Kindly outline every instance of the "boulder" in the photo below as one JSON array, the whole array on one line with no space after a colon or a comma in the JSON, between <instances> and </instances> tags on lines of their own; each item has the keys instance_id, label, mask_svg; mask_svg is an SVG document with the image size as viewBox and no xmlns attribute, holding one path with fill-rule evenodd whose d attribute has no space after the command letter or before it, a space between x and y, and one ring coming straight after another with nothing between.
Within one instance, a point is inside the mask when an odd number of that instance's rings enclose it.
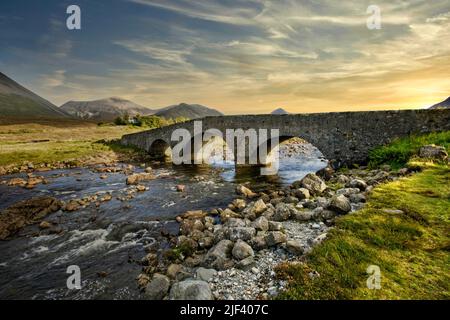
<instances>
[{"instance_id":1,"label":"boulder","mask_svg":"<svg viewBox=\"0 0 450 320\"><path fill-rule=\"evenodd\" d=\"M241 216L241 215L233 211L228 208L227 208L220 213L220 217L221 221L225 223L228 219L233 218L240 218Z\"/></svg>"},{"instance_id":2,"label":"boulder","mask_svg":"<svg viewBox=\"0 0 450 320\"><path fill-rule=\"evenodd\" d=\"M244 216L248 218L249 219L253 220L257 217L261 215L267 208L267 207L263 200L261 198L257 201L249 204L243 211Z\"/></svg>"},{"instance_id":3,"label":"boulder","mask_svg":"<svg viewBox=\"0 0 450 320\"><path fill-rule=\"evenodd\" d=\"M200 219L186 219L182 221L180 225L180 233L184 235L188 235L190 234L195 230L202 231L204 230L204 226Z\"/></svg>"},{"instance_id":4,"label":"boulder","mask_svg":"<svg viewBox=\"0 0 450 320\"><path fill-rule=\"evenodd\" d=\"M314 213L311 211L301 211L295 214L295 219L302 222L309 221L313 219L314 219Z\"/></svg>"},{"instance_id":5,"label":"boulder","mask_svg":"<svg viewBox=\"0 0 450 320\"><path fill-rule=\"evenodd\" d=\"M444 160L448 159L448 154L444 146L437 146L433 144L431 145L427 145L420 148L419 153L419 157L429 159Z\"/></svg>"},{"instance_id":6,"label":"boulder","mask_svg":"<svg viewBox=\"0 0 450 320\"><path fill-rule=\"evenodd\" d=\"M338 176L337 181L339 183L344 185L348 183L350 180L350 178L345 175L342 174Z\"/></svg>"},{"instance_id":7,"label":"boulder","mask_svg":"<svg viewBox=\"0 0 450 320\"><path fill-rule=\"evenodd\" d=\"M218 244L208 251L203 262L203 266L212 267L218 270L222 270L226 269L229 264L229 261L231 257L231 252L233 248L234 244L231 240L221 240Z\"/></svg>"},{"instance_id":8,"label":"boulder","mask_svg":"<svg viewBox=\"0 0 450 320\"><path fill-rule=\"evenodd\" d=\"M297 211L294 206L290 204L280 203L276 205L276 209L275 213L272 218L275 221L285 221L289 220L291 216L298 212Z\"/></svg>"},{"instance_id":9,"label":"boulder","mask_svg":"<svg viewBox=\"0 0 450 320\"><path fill-rule=\"evenodd\" d=\"M208 283L204 281L198 280L183 280L185 281L175 283L172 287L170 291L170 299L173 300L213 300L213 296L210 288Z\"/></svg>"},{"instance_id":10,"label":"boulder","mask_svg":"<svg viewBox=\"0 0 450 320\"><path fill-rule=\"evenodd\" d=\"M364 194L358 193L356 194L354 194L350 195L349 199L351 203L365 203L366 201L366 196Z\"/></svg>"},{"instance_id":11,"label":"boulder","mask_svg":"<svg viewBox=\"0 0 450 320\"><path fill-rule=\"evenodd\" d=\"M246 206L246 201L242 199L235 199L232 203L232 204L237 210L241 210L245 208Z\"/></svg>"},{"instance_id":12,"label":"boulder","mask_svg":"<svg viewBox=\"0 0 450 320\"><path fill-rule=\"evenodd\" d=\"M253 227L257 230L264 231L268 231L269 229L269 223L267 219L263 216L262 216L253 221L252 226Z\"/></svg>"},{"instance_id":13,"label":"boulder","mask_svg":"<svg viewBox=\"0 0 450 320\"><path fill-rule=\"evenodd\" d=\"M327 181L331 179L332 178L335 171L332 167L328 166L322 169L317 172L317 176L321 177L322 178Z\"/></svg>"},{"instance_id":14,"label":"boulder","mask_svg":"<svg viewBox=\"0 0 450 320\"><path fill-rule=\"evenodd\" d=\"M245 220L237 218L229 218L225 224L226 226L231 228L242 227L246 227L246 223Z\"/></svg>"},{"instance_id":15,"label":"boulder","mask_svg":"<svg viewBox=\"0 0 450 320\"><path fill-rule=\"evenodd\" d=\"M13 235L25 226L37 223L51 213L58 211L62 206L62 202L52 197L45 196L43 197L39 197L19 202L0 212L0 240L3 240Z\"/></svg>"},{"instance_id":16,"label":"boulder","mask_svg":"<svg viewBox=\"0 0 450 320\"><path fill-rule=\"evenodd\" d=\"M294 191L294 194L299 200L308 199L310 198L310 193L308 189L304 188L299 188Z\"/></svg>"},{"instance_id":17,"label":"boulder","mask_svg":"<svg viewBox=\"0 0 450 320\"><path fill-rule=\"evenodd\" d=\"M155 273L157 274L154 274L152 279L148 285L146 286L145 293L146 298L150 300L162 300L167 294L170 287L170 282L169 278L163 275L159 274Z\"/></svg>"},{"instance_id":18,"label":"boulder","mask_svg":"<svg viewBox=\"0 0 450 320\"><path fill-rule=\"evenodd\" d=\"M188 211L181 215L180 217L183 219L200 219L205 218L207 214L205 211L199 210L191 210L193 211Z\"/></svg>"},{"instance_id":19,"label":"boulder","mask_svg":"<svg viewBox=\"0 0 450 320\"><path fill-rule=\"evenodd\" d=\"M331 202L328 208L329 209L336 212L340 214L345 214L351 211L351 206L350 202L347 197L343 196L345 195L341 195L339 196L334 196L331 200Z\"/></svg>"},{"instance_id":20,"label":"boulder","mask_svg":"<svg viewBox=\"0 0 450 320\"><path fill-rule=\"evenodd\" d=\"M266 249L268 247L267 244L265 237L266 236L260 236L258 235L250 240L250 245L251 243L252 248L259 251L260 250Z\"/></svg>"},{"instance_id":21,"label":"boulder","mask_svg":"<svg viewBox=\"0 0 450 320\"><path fill-rule=\"evenodd\" d=\"M170 264L166 272L167 276L172 279L176 279L177 278L177 274L182 270L182 265L178 264Z\"/></svg>"},{"instance_id":22,"label":"boulder","mask_svg":"<svg viewBox=\"0 0 450 320\"><path fill-rule=\"evenodd\" d=\"M301 180L294 183L293 186L296 189L301 187L306 189L313 195L320 195L327 187L324 181L316 175L312 173L310 173Z\"/></svg>"},{"instance_id":23,"label":"boulder","mask_svg":"<svg viewBox=\"0 0 450 320\"><path fill-rule=\"evenodd\" d=\"M287 239L285 234L279 231L272 231L274 232L269 232L265 238L266 242L269 247L275 246L282 243L286 242L286 238Z\"/></svg>"},{"instance_id":24,"label":"boulder","mask_svg":"<svg viewBox=\"0 0 450 320\"><path fill-rule=\"evenodd\" d=\"M297 255L301 255L304 253L304 249L301 243L297 240L290 240L286 242L286 250L291 253Z\"/></svg>"},{"instance_id":25,"label":"boulder","mask_svg":"<svg viewBox=\"0 0 450 320\"><path fill-rule=\"evenodd\" d=\"M362 191L366 190L367 187L367 183L364 181L360 179L353 179L348 183L347 182L346 186L352 188L357 188Z\"/></svg>"},{"instance_id":26,"label":"boulder","mask_svg":"<svg viewBox=\"0 0 450 320\"><path fill-rule=\"evenodd\" d=\"M42 221L39 225L39 228L42 229L48 229L52 227L52 224L51 223L46 221Z\"/></svg>"},{"instance_id":27,"label":"boulder","mask_svg":"<svg viewBox=\"0 0 450 320\"><path fill-rule=\"evenodd\" d=\"M348 197L353 194L356 194L361 192L359 188L341 188L343 189L339 189L336 191L336 195L343 195L347 197Z\"/></svg>"},{"instance_id":28,"label":"boulder","mask_svg":"<svg viewBox=\"0 0 450 320\"><path fill-rule=\"evenodd\" d=\"M152 173L136 173L138 174L133 174L129 176L128 176L126 181L127 185L135 185L139 183L139 182L152 180L156 178Z\"/></svg>"},{"instance_id":29,"label":"boulder","mask_svg":"<svg viewBox=\"0 0 450 320\"><path fill-rule=\"evenodd\" d=\"M250 256L254 256L254 252L250 245L248 245L245 241L239 240L234 244L234 246L232 250L232 254L235 259L239 261L244 259Z\"/></svg>"},{"instance_id":30,"label":"boulder","mask_svg":"<svg viewBox=\"0 0 450 320\"><path fill-rule=\"evenodd\" d=\"M283 224L281 222L273 221L269 221L268 223L269 229L269 231L279 231L283 230Z\"/></svg>"},{"instance_id":31,"label":"boulder","mask_svg":"<svg viewBox=\"0 0 450 320\"><path fill-rule=\"evenodd\" d=\"M240 261L236 264L236 268L244 271L248 271L252 269L256 264L253 256L250 256Z\"/></svg>"},{"instance_id":32,"label":"boulder","mask_svg":"<svg viewBox=\"0 0 450 320\"><path fill-rule=\"evenodd\" d=\"M218 272L214 269L208 269L201 267L196 270L196 278L203 281L209 282L217 273Z\"/></svg>"},{"instance_id":33,"label":"boulder","mask_svg":"<svg viewBox=\"0 0 450 320\"><path fill-rule=\"evenodd\" d=\"M250 240L253 236L255 236L256 232L255 228L249 227L237 227L235 228L228 228L226 234L227 238L233 241L241 240L246 241Z\"/></svg>"},{"instance_id":34,"label":"boulder","mask_svg":"<svg viewBox=\"0 0 450 320\"><path fill-rule=\"evenodd\" d=\"M238 185L236 189L237 194L242 195L247 198L253 198L257 196L258 195L246 187L241 185Z\"/></svg>"}]
</instances>

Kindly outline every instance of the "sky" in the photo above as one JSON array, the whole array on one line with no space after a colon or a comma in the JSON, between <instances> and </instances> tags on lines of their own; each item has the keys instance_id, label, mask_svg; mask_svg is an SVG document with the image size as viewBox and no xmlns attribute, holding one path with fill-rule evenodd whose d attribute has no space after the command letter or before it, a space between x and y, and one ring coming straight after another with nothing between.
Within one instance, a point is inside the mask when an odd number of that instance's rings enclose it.
<instances>
[{"instance_id":1,"label":"sky","mask_svg":"<svg viewBox=\"0 0 450 320\"><path fill-rule=\"evenodd\" d=\"M1 0L0 5L0 71L57 105L73 100L94 100L113 96L125 98L153 109L183 102L203 104L229 114L248 114L267 113L281 107L292 113L423 108L446 99L450 94L450 0L350 0L346 1L326 0L62 0ZM81 30L70 30L66 27L67 7L74 4L81 8ZM369 4L378 6L381 14L381 29L370 30L367 26Z\"/></svg>"}]
</instances>

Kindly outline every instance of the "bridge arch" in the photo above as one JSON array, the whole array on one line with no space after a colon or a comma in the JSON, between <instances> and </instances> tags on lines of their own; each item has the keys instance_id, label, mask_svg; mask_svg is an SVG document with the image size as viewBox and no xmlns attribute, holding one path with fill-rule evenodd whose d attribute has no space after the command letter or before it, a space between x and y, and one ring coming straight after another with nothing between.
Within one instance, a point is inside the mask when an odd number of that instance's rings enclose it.
<instances>
[{"instance_id":1,"label":"bridge arch","mask_svg":"<svg viewBox=\"0 0 450 320\"><path fill-rule=\"evenodd\" d=\"M148 149L148 154L149 152L150 156L158 159L170 160L172 157L172 149L170 144L169 143L162 139L155 139L150 145Z\"/></svg>"}]
</instances>

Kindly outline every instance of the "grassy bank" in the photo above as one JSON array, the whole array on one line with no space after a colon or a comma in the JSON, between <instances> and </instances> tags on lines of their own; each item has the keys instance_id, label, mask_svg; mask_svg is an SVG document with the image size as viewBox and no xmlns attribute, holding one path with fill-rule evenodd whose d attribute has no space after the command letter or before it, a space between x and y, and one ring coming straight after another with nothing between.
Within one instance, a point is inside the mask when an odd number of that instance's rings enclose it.
<instances>
[{"instance_id":1,"label":"grassy bank","mask_svg":"<svg viewBox=\"0 0 450 320\"><path fill-rule=\"evenodd\" d=\"M410 162L411 165L423 167L422 172L379 186L372 192L364 209L339 218L336 222L336 227L328 235L328 239L314 249L307 257L305 263L281 265L278 269L280 276L289 280L288 290L278 298L285 299L450 299L450 169L448 165L419 162ZM443 144L441 138L448 142L448 133L399 140L384 149L380 148L377 154L385 154L389 160L401 149L413 156L419 145L428 143ZM379 266L381 271L381 290L368 290L366 282L369 276L366 271L370 265ZM308 275L312 271L317 271L321 276L315 278Z\"/></svg>"},{"instance_id":2,"label":"grassy bank","mask_svg":"<svg viewBox=\"0 0 450 320\"><path fill-rule=\"evenodd\" d=\"M126 126L98 126L92 123L68 122L67 123L54 125L46 124L26 124L0 125L0 166L13 165L19 165L25 162L32 162L36 164L72 160L87 156L91 156L106 153L128 152L131 151L112 144L99 143L103 140L119 139L122 135L138 131L143 129L134 128Z\"/></svg>"},{"instance_id":3,"label":"grassy bank","mask_svg":"<svg viewBox=\"0 0 450 320\"><path fill-rule=\"evenodd\" d=\"M444 146L448 151L450 147L450 131L434 133L424 135L412 135L412 136L395 140L390 145L377 148L371 151L370 156L370 166L375 167L381 164L388 164L395 168L399 168L406 165L410 158L417 154L421 146L429 144L434 144Z\"/></svg>"}]
</instances>

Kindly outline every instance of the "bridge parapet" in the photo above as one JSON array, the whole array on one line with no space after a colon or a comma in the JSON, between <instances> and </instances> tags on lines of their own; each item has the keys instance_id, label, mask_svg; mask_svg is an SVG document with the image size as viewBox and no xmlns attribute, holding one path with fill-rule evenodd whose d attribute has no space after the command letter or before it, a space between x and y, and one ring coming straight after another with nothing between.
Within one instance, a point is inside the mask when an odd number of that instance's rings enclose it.
<instances>
[{"instance_id":1,"label":"bridge parapet","mask_svg":"<svg viewBox=\"0 0 450 320\"><path fill-rule=\"evenodd\" d=\"M209 129L217 129L223 132L224 137L227 129L257 129L279 129L280 140L295 137L303 138L318 148L336 167L358 163L364 163L367 159L370 150L378 146L386 144L397 138L404 137L408 135L450 130L450 109L432 110L422 110L371 111L363 112L348 112L305 114L275 115L247 115L208 117L195 121L202 121L203 132ZM173 147L177 142L171 140L173 131L180 128L187 129L193 136L194 132L194 120L152 130L122 136L121 143L125 145L131 145L145 150L151 153Z\"/></svg>"}]
</instances>

